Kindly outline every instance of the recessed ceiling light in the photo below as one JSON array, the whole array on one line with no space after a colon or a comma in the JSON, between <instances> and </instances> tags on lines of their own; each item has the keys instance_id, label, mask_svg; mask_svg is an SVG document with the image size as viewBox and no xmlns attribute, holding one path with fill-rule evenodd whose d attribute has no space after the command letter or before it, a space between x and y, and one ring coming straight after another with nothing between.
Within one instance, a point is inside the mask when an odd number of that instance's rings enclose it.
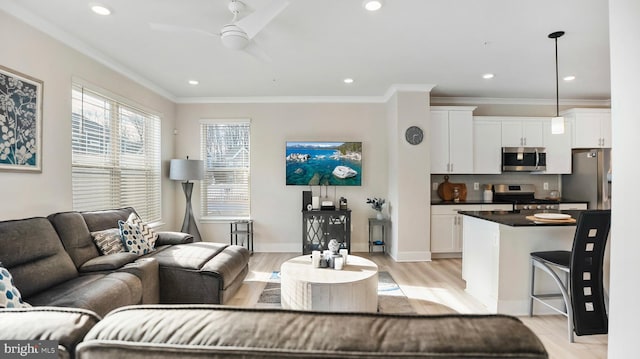
<instances>
[{"instance_id":1,"label":"recessed ceiling light","mask_svg":"<svg viewBox=\"0 0 640 359\"><path fill-rule=\"evenodd\" d=\"M565 81L571 81L575 80L576 77L572 75L568 75L570 76L566 76L562 79Z\"/></svg>"},{"instance_id":2,"label":"recessed ceiling light","mask_svg":"<svg viewBox=\"0 0 640 359\"><path fill-rule=\"evenodd\" d=\"M382 6L382 1L380 0L366 0L363 2L363 6L366 10L371 11L375 11L379 10Z\"/></svg>"},{"instance_id":3,"label":"recessed ceiling light","mask_svg":"<svg viewBox=\"0 0 640 359\"><path fill-rule=\"evenodd\" d=\"M102 5L96 4L92 5L91 4L91 9L95 14L106 16L111 14L111 10L106 7Z\"/></svg>"},{"instance_id":4,"label":"recessed ceiling light","mask_svg":"<svg viewBox=\"0 0 640 359\"><path fill-rule=\"evenodd\" d=\"M494 78L495 75L491 73L485 73L487 74L483 74L482 77L484 79L490 79Z\"/></svg>"},{"instance_id":5,"label":"recessed ceiling light","mask_svg":"<svg viewBox=\"0 0 640 359\"><path fill-rule=\"evenodd\" d=\"M195 80L190 80L187 82L191 85L195 85L194 86L199 84L199 81Z\"/></svg>"},{"instance_id":6,"label":"recessed ceiling light","mask_svg":"<svg viewBox=\"0 0 640 359\"><path fill-rule=\"evenodd\" d=\"M350 84L354 82L354 79L352 78L346 78L342 81L346 84Z\"/></svg>"}]
</instances>

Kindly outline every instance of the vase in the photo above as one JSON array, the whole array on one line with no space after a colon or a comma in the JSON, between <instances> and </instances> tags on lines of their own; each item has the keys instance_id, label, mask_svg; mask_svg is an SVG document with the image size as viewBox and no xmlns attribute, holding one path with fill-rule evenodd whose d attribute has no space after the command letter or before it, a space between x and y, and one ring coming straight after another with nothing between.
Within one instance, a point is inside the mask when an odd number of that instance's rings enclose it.
<instances>
[{"instance_id":1,"label":"vase","mask_svg":"<svg viewBox=\"0 0 640 359\"><path fill-rule=\"evenodd\" d=\"M383 220L384 218L384 216L381 211L378 211L376 215L376 218L379 220Z\"/></svg>"}]
</instances>

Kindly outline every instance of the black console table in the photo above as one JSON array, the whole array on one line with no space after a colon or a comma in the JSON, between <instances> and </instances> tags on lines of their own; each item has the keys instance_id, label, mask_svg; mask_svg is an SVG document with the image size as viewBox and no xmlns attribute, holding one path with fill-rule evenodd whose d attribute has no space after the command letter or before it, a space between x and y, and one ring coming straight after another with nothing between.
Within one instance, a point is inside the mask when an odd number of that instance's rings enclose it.
<instances>
[{"instance_id":1,"label":"black console table","mask_svg":"<svg viewBox=\"0 0 640 359\"><path fill-rule=\"evenodd\" d=\"M336 239L340 244L340 249L347 249L350 253L350 231L351 227L350 220L351 210L310 210L312 211L302 210L302 250L303 254L309 254L314 250L318 250L322 251L328 249L328 244L331 239Z\"/></svg>"}]
</instances>

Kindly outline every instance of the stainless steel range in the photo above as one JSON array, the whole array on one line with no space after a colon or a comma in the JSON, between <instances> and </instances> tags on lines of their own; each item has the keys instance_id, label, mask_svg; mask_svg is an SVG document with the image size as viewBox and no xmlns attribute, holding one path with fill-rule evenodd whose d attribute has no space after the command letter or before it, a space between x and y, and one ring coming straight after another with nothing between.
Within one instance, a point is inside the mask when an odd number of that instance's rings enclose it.
<instances>
[{"instance_id":1,"label":"stainless steel range","mask_svg":"<svg viewBox=\"0 0 640 359\"><path fill-rule=\"evenodd\" d=\"M496 202L512 203L514 207L514 210L529 210L533 209L552 210L559 210L559 202L555 200L543 199L539 199L535 198L535 186L531 184L499 184L494 186L494 194L493 201Z\"/></svg>"}]
</instances>

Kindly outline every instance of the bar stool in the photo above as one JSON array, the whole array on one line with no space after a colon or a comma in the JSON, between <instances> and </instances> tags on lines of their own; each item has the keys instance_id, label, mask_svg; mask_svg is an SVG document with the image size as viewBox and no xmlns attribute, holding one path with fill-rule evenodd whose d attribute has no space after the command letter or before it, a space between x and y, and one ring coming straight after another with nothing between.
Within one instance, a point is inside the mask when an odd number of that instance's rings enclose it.
<instances>
[{"instance_id":1,"label":"bar stool","mask_svg":"<svg viewBox=\"0 0 640 359\"><path fill-rule=\"evenodd\" d=\"M606 334L608 330L608 320L604 301L603 278L603 258L610 227L611 217L611 210L593 210L581 212L578 219L573 244L572 251L556 251L534 252L530 254L532 267L529 309L529 315L533 316L533 304L535 300L568 317L568 327L569 341L574 343L574 335ZM535 293L535 268L539 268L551 276L560 289L560 293L548 294ZM564 302L564 308L560 309L544 300L553 298L562 298ZM559 272L564 273L564 280L560 279Z\"/></svg>"}]
</instances>

